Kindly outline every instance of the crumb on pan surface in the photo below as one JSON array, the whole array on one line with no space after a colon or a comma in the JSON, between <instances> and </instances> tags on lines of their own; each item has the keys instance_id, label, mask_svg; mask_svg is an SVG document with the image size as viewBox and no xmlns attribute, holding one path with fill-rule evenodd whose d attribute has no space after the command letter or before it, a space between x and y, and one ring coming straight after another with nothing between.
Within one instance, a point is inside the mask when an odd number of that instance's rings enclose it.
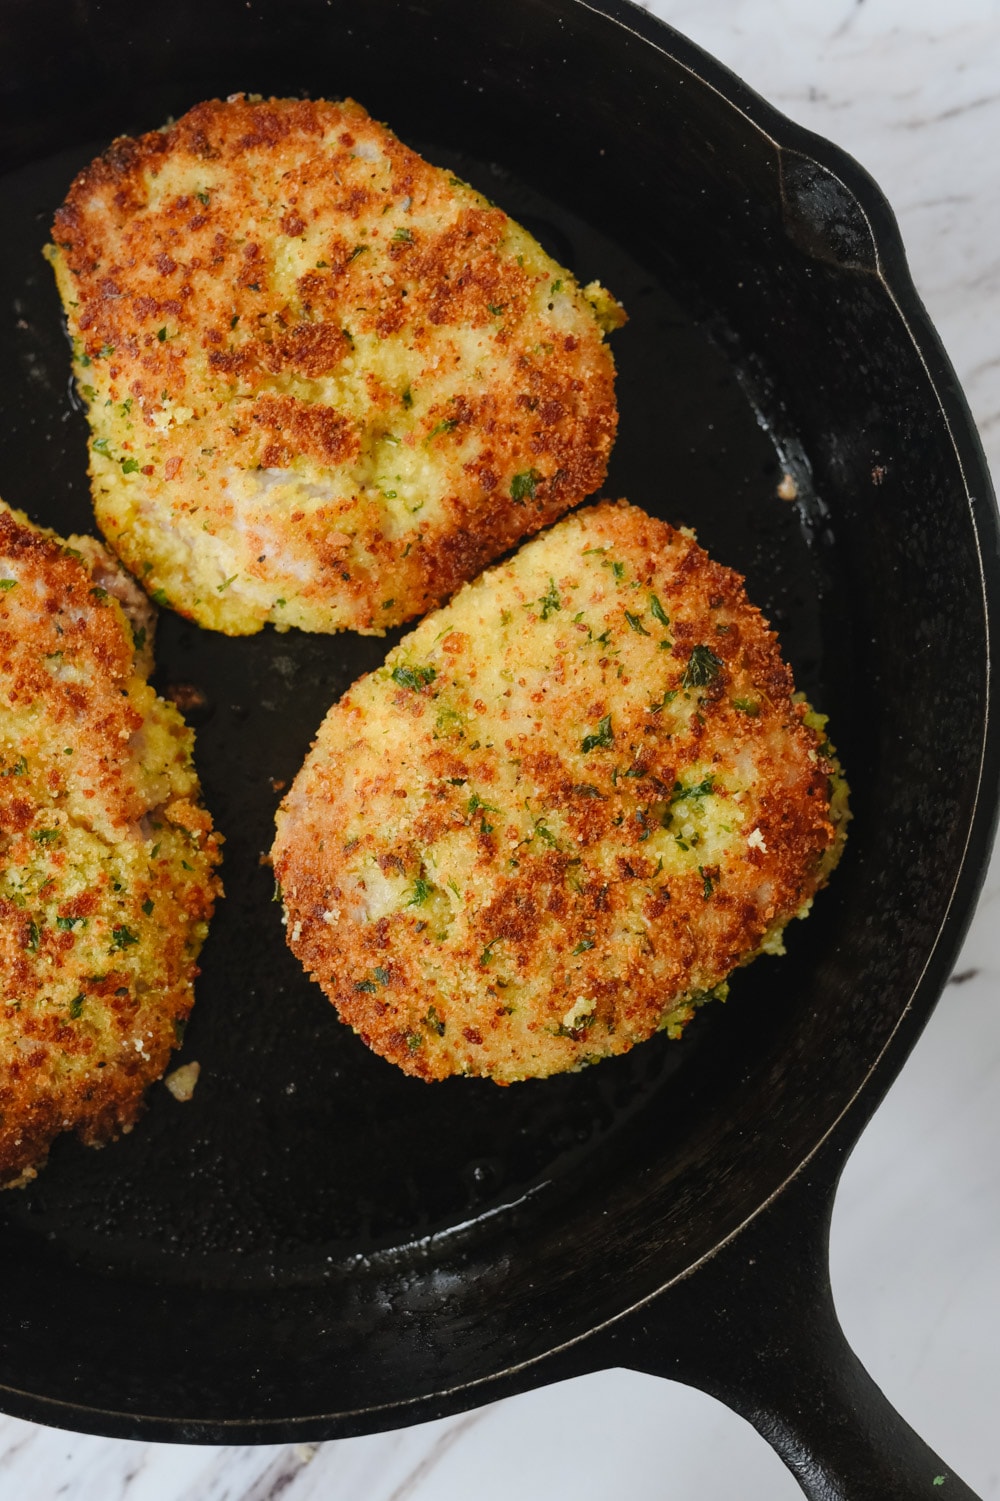
<instances>
[{"instance_id":1,"label":"crumb on pan surface","mask_svg":"<svg viewBox=\"0 0 1000 1501\"><path fill-rule=\"evenodd\" d=\"M524 536L549 523L601 484L617 426L613 364L603 333L625 320L617 303L596 282L583 288L507 215L448 172L429 165L355 103L234 98L203 103L163 130L117 141L75 180L54 221L49 251L72 336L76 377L91 423L90 470L97 520L109 543L155 599L207 626L233 634L255 632L267 621L309 630L378 633L433 606Z\"/></svg>"},{"instance_id":2,"label":"crumb on pan surface","mask_svg":"<svg viewBox=\"0 0 1000 1501\"><path fill-rule=\"evenodd\" d=\"M780 953L783 927L806 910L839 856L847 820L846 789L820 717L798 698L775 638L736 573L712 561L691 537L620 501L578 511L467 586L447 606L429 616L331 709L278 814L274 859L290 946L363 1041L410 1073L430 1080L453 1074L486 1075L501 1083L573 1069L626 1050L661 1028L677 1037L703 1000L724 996L730 972L762 951Z\"/></svg>"},{"instance_id":3,"label":"crumb on pan surface","mask_svg":"<svg viewBox=\"0 0 1000 1501\"><path fill-rule=\"evenodd\" d=\"M73 1129L88 1144L99 1145L133 1127L148 1084L163 1073L191 1009L197 959L219 887L214 871L219 849L191 762L193 738L177 711L148 686L153 614L145 597L99 544L88 538L62 540L0 503L0 1186L22 1185L36 1176L55 1135Z\"/></svg>"},{"instance_id":4,"label":"crumb on pan surface","mask_svg":"<svg viewBox=\"0 0 1000 1501\"><path fill-rule=\"evenodd\" d=\"M201 1071L200 1063L196 1061L191 1061L182 1065L165 1075L163 1082L174 1098L180 1103L187 1103L192 1099Z\"/></svg>"}]
</instances>

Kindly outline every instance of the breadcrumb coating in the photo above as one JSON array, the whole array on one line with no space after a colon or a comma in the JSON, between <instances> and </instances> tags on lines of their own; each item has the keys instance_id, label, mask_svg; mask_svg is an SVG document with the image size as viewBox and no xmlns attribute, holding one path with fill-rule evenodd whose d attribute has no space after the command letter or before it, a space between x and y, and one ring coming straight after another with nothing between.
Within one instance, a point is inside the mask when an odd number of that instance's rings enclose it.
<instances>
[{"instance_id":1,"label":"breadcrumb coating","mask_svg":"<svg viewBox=\"0 0 1000 1501\"><path fill-rule=\"evenodd\" d=\"M283 897L289 945L365 1043L409 1073L431 1080L453 1074L484 1075L502 1083L574 1069L629 1049L661 1028L678 1037L701 1001L724 994L730 972L763 951L781 953L781 932L792 917L804 913L840 855L847 818L846 788L818 717L797 697L774 635L733 571L712 561L689 535L619 501L581 510L475 581L422 623L331 709L277 817L273 862Z\"/></svg>"},{"instance_id":2,"label":"breadcrumb coating","mask_svg":"<svg viewBox=\"0 0 1000 1501\"><path fill-rule=\"evenodd\" d=\"M191 762L193 738L174 706L158 698L146 679L152 660L152 612L143 594L99 545L87 537L62 540L0 503L0 1186L22 1185L35 1177L58 1133L73 1129L86 1143L97 1146L133 1127L147 1086L162 1074L190 1013L196 961L220 885L214 872L219 850Z\"/></svg>"},{"instance_id":3,"label":"breadcrumb coating","mask_svg":"<svg viewBox=\"0 0 1000 1501\"><path fill-rule=\"evenodd\" d=\"M617 425L613 363L602 334L625 320L622 310L597 283L583 288L500 209L451 174L428 164L353 102L234 98L203 103L163 130L119 140L77 177L55 219L49 249L73 340L74 368L91 424L90 470L97 521L112 547L154 598L205 626L233 634L256 632L265 622L317 631L353 630L377 634L438 604L490 561L594 491L603 480Z\"/></svg>"}]
</instances>

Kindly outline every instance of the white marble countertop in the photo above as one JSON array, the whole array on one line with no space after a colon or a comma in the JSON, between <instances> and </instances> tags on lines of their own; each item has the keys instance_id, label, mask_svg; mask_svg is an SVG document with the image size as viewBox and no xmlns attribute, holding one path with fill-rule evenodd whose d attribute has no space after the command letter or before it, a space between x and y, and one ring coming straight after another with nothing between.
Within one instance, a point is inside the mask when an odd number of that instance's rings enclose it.
<instances>
[{"instance_id":1,"label":"white marble countertop","mask_svg":"<svg viewBox=\"0 0 1000 1501\"><path fill-rule=\"evenodd\" d=\"M847 1166L833 1217L833 1288L847 1335L874 1376L903 1414L984 1499L1000 1498L1000 1454L996 1436L1000 1389L1000 862L996 856L963 955L934 1017ZM625 1372L607 1371L421 1427L316 1446L186 1448L83 1437L0 1416L0 1501L271 1501L505 1501L513 1494L525 1501L689 1498L782 1501L801 1492L754 1430L712 1400L688 1388ZM996 476L1000 474L1000 0L692 0L655 0L647 7L707 48L789 115L845 147L872 172L896 210L917 283L965 388Z\"/></svg>"}]
</instances>

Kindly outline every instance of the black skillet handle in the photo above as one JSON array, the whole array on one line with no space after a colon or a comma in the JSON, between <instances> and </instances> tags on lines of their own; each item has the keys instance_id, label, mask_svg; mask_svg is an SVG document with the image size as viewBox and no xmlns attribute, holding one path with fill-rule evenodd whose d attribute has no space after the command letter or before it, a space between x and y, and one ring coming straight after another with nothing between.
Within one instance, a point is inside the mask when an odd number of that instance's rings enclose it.
<instances>
[{"instance_id":1,"label":"black skillet handle","mask_svg":"<svg viewBox=\"0 0 1000 1501\"><path fill-rule=\"evenodd\" d=\"M606 1353L614 1363L685 1382L715 1396L752 1423L792 1471L806 1495L816 1501L978 1501L973 1492L928 1447L893 1408L848 1345L834 1310L828 1261L833 1172L828 1163L798 1176L750 1225L687 1280L662 1293L606 1335L616 1350Z\"/></svg>"}]
</instances>

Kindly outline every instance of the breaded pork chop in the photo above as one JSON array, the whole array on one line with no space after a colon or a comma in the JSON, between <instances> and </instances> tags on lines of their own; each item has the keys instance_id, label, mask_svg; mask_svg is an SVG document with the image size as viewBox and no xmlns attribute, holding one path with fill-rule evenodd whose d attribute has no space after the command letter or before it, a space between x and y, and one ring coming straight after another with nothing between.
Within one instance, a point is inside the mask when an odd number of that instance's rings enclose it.
<instances>
[{"instance_id":1,"label":"breaded pork chop","mask_svg":"<svg viewBox=\"0 0 1000 1501\"><path fill-rule=\"evenodd\" d=\"M166 129L115 143L76 179L55 220L50 254L67 314L79 388L90 409L92 486L98 522L111 545L154 597L207 626L233 634L256 632L266 622L312 630L378 633L439 603L494 558L599 487L616 430L612 359L602 334L625 317L599 285L581 288L507 215L449 173L428 164L354 104L238 97L201 104Z\"/></svg>"},{"instance_id":2,"label":"breaded pork chop","mask_svg":"<svg viewBox=\"0 0 1000 1501\"><path fill-rule=\"evenodd\" d=\"M727 975L762 951L780 952L784 925L805 911L840 855L847 794L817 716L798 700L774 636L734 572L713 562L692 538L621 502L579 511L464 588L449 605L429 616L332 709L280 810L273 854L292 949L366 1043L408 1072L431 1080L455 1073L489 1076L501 1083L568 1070L626 1050L661 1028L677 1037L702 1000L724 994Z\"/></svg>"},{"instance_id":3,"label":"breaded pork chop","mask_svg":"<svg viewBox=\"0 0 1000 1501\"><path fill-rule=\"evenodd\" d=\"M148 1084L162 1074L190 1011L197 958L217 891L217 844L191 763L192 737L177 711L149 687L152 612L144 596L98 543L76 536L66 543L0 503L0 1187L33 1179L56 1134L72 1129L93 1146L132 1128Z\"/></svg>"}]
</instances>

